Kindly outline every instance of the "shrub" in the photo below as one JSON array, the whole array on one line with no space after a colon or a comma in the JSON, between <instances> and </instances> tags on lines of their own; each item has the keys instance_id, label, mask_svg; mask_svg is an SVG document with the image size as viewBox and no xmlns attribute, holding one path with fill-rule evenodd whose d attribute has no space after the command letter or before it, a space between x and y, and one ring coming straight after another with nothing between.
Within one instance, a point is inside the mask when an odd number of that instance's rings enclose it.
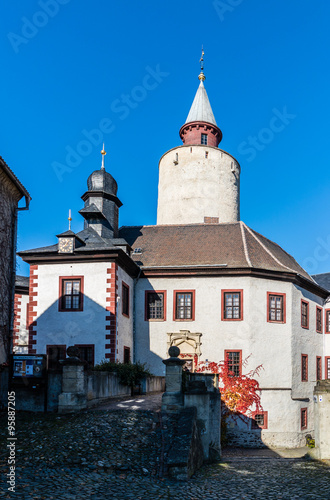
<instances>
[{"instance_id":1,"label":"shrub","mask_svg":"<svg viewBox=\"0 0 330 500\"><path fill-rule=\"evenodd\" d=\"M144 363L123 363L115 362L103 361L93 367L93 371L105 371L115 373L118 375L120 383L128 386L133 387L140 384L141 380L146 377L152 375Z\"/></svg>"}]
</instances>

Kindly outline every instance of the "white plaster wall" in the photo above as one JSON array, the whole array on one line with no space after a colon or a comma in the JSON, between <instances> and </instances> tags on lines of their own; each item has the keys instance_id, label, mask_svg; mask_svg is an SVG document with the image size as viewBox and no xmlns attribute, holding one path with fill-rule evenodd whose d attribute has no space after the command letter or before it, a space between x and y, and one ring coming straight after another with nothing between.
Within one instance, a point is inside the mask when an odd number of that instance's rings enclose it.
<instances>
[{"instance_id":1,"label":"white plaster wall","mask_svg":"<svg viewBox=\"0 0 330 500\"><path fill-rule=\"evenodd\" d=\"M220 222L236 222L240 219L239 194L239 185L240 167L237 161L229 154L215 147L196 145L194 146L182 146L172 149L163 155L159 163L158 207L157 212L157 224L173 224L204 223L204 217L218 217ZM173 163L178 156L178 164ZM209 154L205 159L205 152Z\"/></svg>"},{"instance_id":2,"label":"white plaster wall","mask_svg":"<svg viewBox=\"0 0 330 500\"><path fill-rule=\"evenodd\" d=\"M316 355L322 355L321 347L324 335L316 334L314 325L316 304L323 304L321 299L287 282L246 277L194 277L190 278L163 278L139 279L136 290L136 304L137 314L136 333L137 359L148 363L152 372L158 376L165 372L162 360L167 357L167 332L178 332L183 329L202 333L201 360L220 361L224 359L224 350L242 350L242 359L252 355L242 373L246 373L261 364L263 368L257 378L262 389L262 401L264 410L268 411L269 429L263 432L268 444L294 446L304 444L304 436L313 429L313 413L311 406L316 369ZM223 289L243 289L243 321L221 321L221 293ZM195 321L173 321L173 290L196 290L195 307ZM166 321L144 321L145 290L167 290ZM286 323L267 323L267 292L286 293ZM301 297L309 298L310 304L310 330L301 329ZM309 382L301 382L301 353L309 354ZM300 410L303 406L309 408L308 428L305 432L300 430ZM301 401L306 398L310 401Z\"/></svg>"},{"instance_id":3,"label":"white plaster wall","mask_svg":"<svg viewBox=\"0 0 330 500\"><path fill-rule=\"evenodd\" d=\"M283 447L294 448L300 447L306 445L306 434L313 434L314 427L313 410L313 402L292 401L290 390L277 390L275 391L262 391L261 396L261 403L264 410L268 412L268 428L259 430L251 428L252 421L249 419L247 424L238 419L237 421L228 421L228 435L232 445L252 447L257 447L261 445L277 448ZM306 430L301 431L300 424L301 412L301 408L307 408L308 416L308 425Z\"/></svg>"},{"instance_id":4,"label":"white plaster wall","mask_svg":"<svg viewBox=\"0 0 330 500\"><path fill-rule=\"evenodd\" d=\"M293 397L297 398L312 397L313 392L313 388L316 384L316 356L322 356L322 372L324 375L324 333L316 333L316 306L321 306L323 311L323 300L311 293L299 287L293 287L294 292L292 296L292 302L297 305L293 309L292 332L292 391ZM301 299L309 302L309 329L301 328ZM301 382L301 354L308 354L308 382ZM324 319L324 311L322 315Z\"/></svg>"},{"instance_id":5,"label":"white plaster wall","mask_svg":"<svg viewBox=\"0 0 330 500\"><path fill-rule=\"evenodd\" d=\"M42 265L38 266L37 328L37 344L36 348L38 353L46 353L46 344L64 344L68 346L76 344L95 344L95 363L99 362L105 358L106 312L106 289L108 285L106 281L108 277L107 273L110 263L104 262L81 263ZM84 304L83 311L69 312L58 312L59 286L59 276L84 276Z\"/></svg>"},{"instance_id":6,"label":"white plaster wall","mask_svg":"<svg viewBox=\"0 0 330 500\"><path fill-rule=\"evenodd\" d=\"M133 296L133 280L122 268L118 267L118 295L119 299L118 304L118 355L117 359L123 363L124 347L125 346L130 348L131 361L133 361L133 303L134 305ZM129 318L128 318L122 314L122 284L123 280L129 287Z\"/></svg>"},{"instance_id":7,"label":"white plaster wall","mask_svg":"<svg viewBox=\"0 0 330 500\"><path fill-rule=\"evenodd\" d=\"M137 321L136 325L137 335L137 357L147 360L154 374L160 375L164 372L161 360L167 357L167 332L179 332L179 330L188 330L202 333L201 360L220 361L224 359L224 349L230 349L235 350L242 349L243 360L252 353L247 369L250 370L260 364L264 366L260 379L262 383L273 388L275 383L282 387L291 387L291 348L290 329L291 309L287 310L287 324L279 324L267 323L267 291L291 293L291 284L246 277L196 277L194 278L168 278L140 279L137 284L136 297ZM145 293L146 289L167 290L167 321L144 321L144 309ZM243 289L243 321L221 321L221 289ZM195 290L195 321L173 321L173 290ZM277 363L276 376L274 372L274 359ZM273 355L269 356L270 347Z\"/></svg>"}]
</instances>

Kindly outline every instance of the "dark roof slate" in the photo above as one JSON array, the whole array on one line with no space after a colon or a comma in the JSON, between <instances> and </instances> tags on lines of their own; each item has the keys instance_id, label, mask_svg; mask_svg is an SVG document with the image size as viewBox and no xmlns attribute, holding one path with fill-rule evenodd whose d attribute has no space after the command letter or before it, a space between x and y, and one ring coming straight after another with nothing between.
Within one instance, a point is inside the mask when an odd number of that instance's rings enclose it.
<instances>
[{"instance_id":1,"label":"dark roof slate","mask_svg":"<svg viewBox=\"0 0 330 500\"><path fill-rule=\"evenodd\" d=\"M125 240L119 239L115 239L113 240L100 237L97 232L93 229L89 227L83 230L76 234L71 231L67 231L57 236L63 236L67 235L71 236L75 234L75 235L83 244L75 249L75 252L81 253L86 252L107 250L116 248L116 245L113 243L122 244L127 244ZM26 250L19 252L18 254L23 256L25 255L42 254L53 253L58 251L58 244L50 245L51 246L42 247L34 249Z\"/></svg>"},{"instance_id":2,"label":"dark roof slate","mask_svg":"<svg viewBox=\"0 0 330 500\"><path fill-rule=\"evenodd\" d=\"M15 282L15 286L24 287L29 287L29 277L18 275L16 275Z\"/></svg>"},{"instance_id":3,"label":"dark roof slate","mask_svg":"<svg viewBox=\"0 0 330 500\"><path fill-rule=\"evenodd\" d=\"M322 287L327 290L330 291L330 273L320 273L322 274L317 274L312 276L315 281Z\"/></svg>"}]
</instances>

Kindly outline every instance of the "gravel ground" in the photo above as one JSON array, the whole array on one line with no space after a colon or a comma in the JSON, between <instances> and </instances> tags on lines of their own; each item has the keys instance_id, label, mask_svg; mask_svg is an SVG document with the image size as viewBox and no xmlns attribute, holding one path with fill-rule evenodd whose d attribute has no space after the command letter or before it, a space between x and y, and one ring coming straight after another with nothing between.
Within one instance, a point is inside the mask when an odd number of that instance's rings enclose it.
<instances>
[{"instance_id":1,"label":"gravel ground","mask_svg":"<svg viewBox=\"0 0 330 500\"><path fill-rule=\"evenodd\" d=\"M127 499L144 500L169 499L173 500L250 499L330 499L330 468L320 463L296 459L270 458L239 455L235 461L235 453L231 453L229 461L203 467L189 482L176 482L162 476L162 444L158 412L142 409L131 409L136 404L131 404L130 409L85 411L75 415L37 414L18 412L16 416L17 439L16 454L16 493L8 492L6 481L8 451L7 446L6 414L0 414L0 435L1 483L0 498L18 498L23 500L60 499L102 499L123 500Z\"/></svg>"}]
</instances>

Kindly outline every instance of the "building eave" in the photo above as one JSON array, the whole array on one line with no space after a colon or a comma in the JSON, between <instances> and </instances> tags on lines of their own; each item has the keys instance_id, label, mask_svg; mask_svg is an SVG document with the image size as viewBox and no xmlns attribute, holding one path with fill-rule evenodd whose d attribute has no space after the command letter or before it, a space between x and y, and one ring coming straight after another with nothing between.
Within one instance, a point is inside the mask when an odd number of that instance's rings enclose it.
<instances>
[{"instance_id":1,"label":"building eave","mask_svg":"<svg viewBox=\"0 0 330 500\"><path fill-rule=\"evenodd\" d=\"M146 278L157 277L162 277L166 278L173 277L205 277L236 276L246 276L264 279L268 279L280 281L290 282L324 299L329 296L329 292L315 283L295 273L275 271L265 269L251 268L228 268L223 265L217 265L209 266L163 266L147 267L141 266L142 276Z\"/></svg>"},{"instance_id":2,"label":"building eave","mask_svg":"<svg viewBox=\"0 0 330 500\"><path fill-rule=\"evenodd\" d=\"M29 208L29 204L32 198L31 197L29 193L10 168L6 163L2 157L0 155L0 166L13 183L21 195L21 198L25 196L25 200L26 206L19 209L27 209Z\"/></svg>"},{"instance_id":3,"label":"building eave","mask_svg":"<svg viewBox=\"0 0 330 500\"><path fill-rule=\"evenodd\" d=\"M114 249L116 250L111 249L108 251L105 250L101 252L89 251L85 251L82 253L75 252L69 255L65 254L59 254L56 252L40 254L33 253L29 254L19 254L23 261L31 265L67 263L67 264L80 262L84 263L91 262L102 262L107 261L112 262L116 262L133 278L139 274L140 270L139 266L121 249Z\"/></svg>"}]
</instances>

